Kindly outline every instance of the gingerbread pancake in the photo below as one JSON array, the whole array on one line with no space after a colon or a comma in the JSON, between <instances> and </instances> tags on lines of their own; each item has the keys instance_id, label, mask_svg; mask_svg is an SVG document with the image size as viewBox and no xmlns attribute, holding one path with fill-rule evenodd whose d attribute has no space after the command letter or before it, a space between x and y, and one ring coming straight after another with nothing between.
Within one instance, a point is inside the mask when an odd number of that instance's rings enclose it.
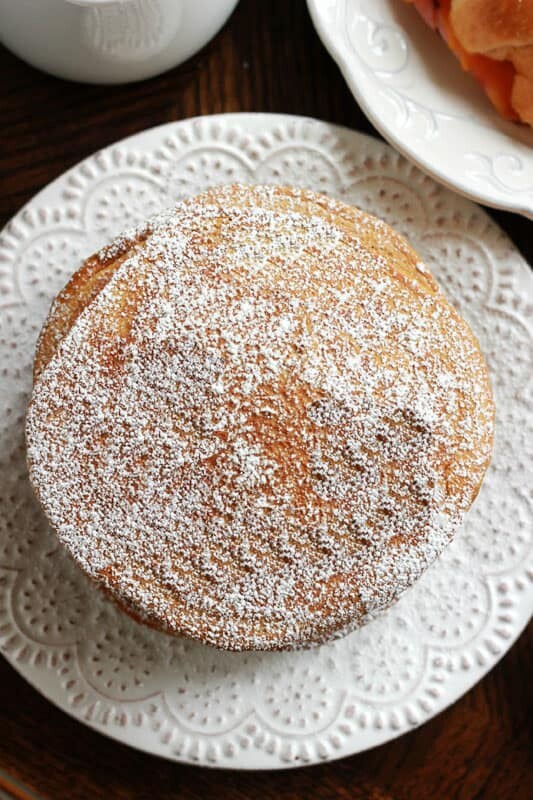
<instances>
[{"instance_id":1,"label":"gingerbread pancake","mask_svg":"<svg viewBox=\"0 0 533 800\"><path fill-rule=\"evenodd\" d=\"M153 626L228 649L279 649L324 640L336 632L363 623L394 601L446 547L479 489L492 449L493 405L486 366L471 330L452 308L410 246L381 221L324 196L291 188L230 186L187 200L88 261L56 302L42 336L36 360L36 381L27 419L28 458L33 486L57 535L82 568L120 603Z\"/></svg>"}]
</instances>

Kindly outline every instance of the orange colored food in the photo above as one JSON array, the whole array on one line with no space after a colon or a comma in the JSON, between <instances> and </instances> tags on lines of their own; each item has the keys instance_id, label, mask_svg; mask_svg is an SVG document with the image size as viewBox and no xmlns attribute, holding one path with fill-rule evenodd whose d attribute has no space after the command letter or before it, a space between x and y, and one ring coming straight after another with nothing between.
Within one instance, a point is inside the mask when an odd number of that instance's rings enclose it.
<instances>
[{"instance_id":1,"label":"orange colored food","mask_svg":"<svg viewBox=\"0 0 533 800\"><path fill-rule=\"evenodd\" d=\"M464 70L471 73L482 86L492 103L503 117L516 121L531 122L528 111L515 106L517 88L524 80L529 81L528 77L521 75L510 58L502 58L502 47L494 49L497 58L467 49L460 41L461 32L455 29L452 23L452 0L406 0L414 5L422 17L431 27L439 32L449 47L459 60ZM507 47L508 52L521 50L529 49L521 46L512 48Z\"/></svg>"}]
</instances>

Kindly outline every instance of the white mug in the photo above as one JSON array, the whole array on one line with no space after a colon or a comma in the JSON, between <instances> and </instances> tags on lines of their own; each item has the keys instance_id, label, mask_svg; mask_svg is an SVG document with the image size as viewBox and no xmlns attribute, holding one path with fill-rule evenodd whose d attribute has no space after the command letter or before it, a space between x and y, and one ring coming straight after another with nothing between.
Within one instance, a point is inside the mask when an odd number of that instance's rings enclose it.
<instances>
[{"instance_id":1,"label":"white mug","mask_svg":"<svg viewBox=\"0 0 533 800\"><path fill-rule=\"evenodd\" d=\"M63 78L90 83L121 83L145 79L170 69L187 59L209 41L222 26L236 5L237 0L0 0L0 41L13 52L34 66Z\"/></svg>"}]
</instances>

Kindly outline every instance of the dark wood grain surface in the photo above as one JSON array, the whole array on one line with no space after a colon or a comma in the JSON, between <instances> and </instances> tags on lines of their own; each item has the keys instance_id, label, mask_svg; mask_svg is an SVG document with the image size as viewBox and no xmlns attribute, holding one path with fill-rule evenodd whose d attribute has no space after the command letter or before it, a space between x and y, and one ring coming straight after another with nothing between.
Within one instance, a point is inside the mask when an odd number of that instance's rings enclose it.
<instances>
[{"instance_id":1,"label":"dark wood grain surface","mask_svg":"<svg viewBox=\"0 0 533 800\"><path fill-rule=\"evenodd\" d=\"M532 711L532 636L525 633L501 662L481 683L445 712L413 732L379 748L332 764L276 773L221 772L178 765L134 751L94 733L50 705L0 658L0 788L3 774L13 779L10 790L15 797L21 782L40 797L58 800L88 800L92 798L170 798L229 798L233 800L282 798L396 800L493 800L529 800L533 796L532 745L527 713ZM158 78L142 83L119 87L90 87L64 82L39 73L0 48L0 227L43 186L95 150L147 127L200 114L240 111L280 112L307 115L342 124L370 133L374 132L349 93L337 69L314 32L303 0L241 0L236 12L215 40L186 64ZM533 225L525 219L501 212L490 212L532 263L533 259Z\"/></svg>"}]
</instances>

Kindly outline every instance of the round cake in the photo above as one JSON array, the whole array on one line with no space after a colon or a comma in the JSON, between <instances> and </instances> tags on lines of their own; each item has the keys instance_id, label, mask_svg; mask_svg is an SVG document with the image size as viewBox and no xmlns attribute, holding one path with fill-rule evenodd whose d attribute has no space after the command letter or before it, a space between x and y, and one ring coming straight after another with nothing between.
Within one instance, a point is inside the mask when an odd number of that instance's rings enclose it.
<instances>
[{"instance_id":1,"label":"round cake","mask_svg":"<svg viewBox=\"0 0 533 800\"><path fill-rule=\"evenodd\" d=\"M184 201L88 259L54 303L38 345L33 394L27 417L28 462L35 491L58 537L83 570L129 612L154 627L234 651L280 649L318 642L365 622L391 604L447 546L478 491L491 456L494 411L487 369L473 333L445 298L421 260L405 240L376 218L322 195L288 187L232 185Z\"/></svg>"}]
</instances>

